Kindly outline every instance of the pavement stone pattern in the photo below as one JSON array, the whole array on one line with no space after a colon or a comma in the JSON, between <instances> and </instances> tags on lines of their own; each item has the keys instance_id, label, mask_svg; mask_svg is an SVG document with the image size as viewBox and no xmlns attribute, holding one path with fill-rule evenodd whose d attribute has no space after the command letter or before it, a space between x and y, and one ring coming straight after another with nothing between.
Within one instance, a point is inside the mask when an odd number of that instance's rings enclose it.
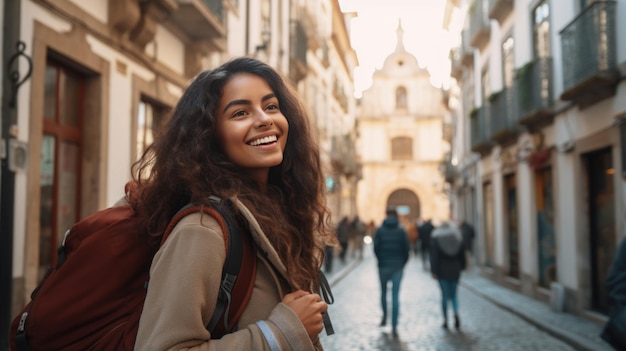
<instances>
[{"instance_id":1,"label":"pavement stone pattern","mask_svg":"<svg viewBox=\"0 0 626 351\"><path fill-rule=\"evenodd\" d=\"M548 306L517 293L510 291L474 274L462 275L458 293L461 324L459 332L449 322L450 330L443 329L439 285L423 267L420 257L412 256L405 268L400 293L400 313L397 339L391 334L390 317L386 327L378 326L382 317L377 266L371 247L367 244L363 260L354 259L341 263L337 260L331 272L327 274L336 302L328 308L335 331L335 335L327 336L323 331L320 337L325 351L379 350L390 351L505 350L509 351L526 350L546 350L550 351L583 350L590 344L567 342L555 332L550 333L527 317L521 316L510 309L503 308L503 304L517 304L519 309L527 309L534 319L549 317L544 323L559 325L579 338L589 338L594 351L612 350L596 336L601 327L568 314L551 312ZM486 294L492 294L501 300L488 299ZM451 309L448 317L452 319ZM543 304L543 310L537 304Z\"/></svg>"}]
</instances>

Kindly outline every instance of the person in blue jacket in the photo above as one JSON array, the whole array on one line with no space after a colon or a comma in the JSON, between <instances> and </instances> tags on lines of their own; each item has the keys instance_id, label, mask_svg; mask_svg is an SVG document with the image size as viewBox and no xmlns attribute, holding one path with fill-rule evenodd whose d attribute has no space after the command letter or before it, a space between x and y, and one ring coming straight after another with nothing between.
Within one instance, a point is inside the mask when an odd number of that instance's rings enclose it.
<instances>
[{"instance_id":1,"label":"person in blue jacket","mask_svg":"<svg viewBox=\"0 0 626 351\"><path fill-rule=\"evenodd\" d=\"M397 212L395 208L391 208L386 210L386 218L381 225L376 231L374 238L374 252L378 262L378 266L381 289L381 303L383 315L380 326L385 326L387 322L387 293L389 280L392 282L392 328L393 336L397 337L397 329L399 314L399 295L400 285L403 274L403 269L409 258L410 246L408 236L405 230L400 226Z\"/></svg>"}]
</instances>

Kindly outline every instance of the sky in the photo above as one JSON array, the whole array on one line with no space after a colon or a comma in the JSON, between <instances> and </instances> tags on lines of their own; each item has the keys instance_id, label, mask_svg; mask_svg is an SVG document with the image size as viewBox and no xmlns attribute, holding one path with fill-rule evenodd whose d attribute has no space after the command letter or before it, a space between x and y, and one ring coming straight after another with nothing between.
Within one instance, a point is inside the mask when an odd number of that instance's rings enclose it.
<instances>
[{"instance_id":1,"label":"sky","mask_svg":"<svg viewBox=\"0 0 626 351\"><path fill-rule=\"evenodd\" d=\"M454 42L454 38L443 28L443 16L445 4L445 0L339 0L342 12L357 12L357 17L353 18L349 24L352 44L357 54L359 65L355 70L355 97L360 98L363 91L371 86L372 80L372 75L376 69L382 68L385 58L395 51L397 40L396 30L400 19L404 34L404 45L407 50L416 56L420 66L427 69L431 75L431 82L434 86L447 88L447 79L450 71L448 58L450 43Z\"/></svg>"}]
</instances>

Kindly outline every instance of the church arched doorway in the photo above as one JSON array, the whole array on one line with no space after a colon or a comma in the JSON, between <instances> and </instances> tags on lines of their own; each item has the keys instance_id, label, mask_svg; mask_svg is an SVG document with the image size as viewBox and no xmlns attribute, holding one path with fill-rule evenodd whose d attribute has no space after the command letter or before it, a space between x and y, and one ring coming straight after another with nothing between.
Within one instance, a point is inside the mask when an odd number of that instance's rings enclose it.
<instances>
[{"instance_id":1,"label":"church arched doorway","mask_svg":"<svg viewBox=\"0 0 626 351\"><path fill-rule=\"evenodd\" d=\"M393 207L397 209L399 213L405 215L409 219L413 221L417 220L420 216L420 204L418 196L412 191L408 189L398 189L390 194L387 200L387 208Z\"/></svg>"}]
</instances>

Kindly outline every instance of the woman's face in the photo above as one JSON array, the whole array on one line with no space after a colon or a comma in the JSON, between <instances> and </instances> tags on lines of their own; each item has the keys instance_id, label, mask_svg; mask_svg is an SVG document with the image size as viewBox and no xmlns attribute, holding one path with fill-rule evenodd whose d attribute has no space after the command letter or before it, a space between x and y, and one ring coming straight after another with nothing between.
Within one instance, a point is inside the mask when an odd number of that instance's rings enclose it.
<instances>
[{"instance_id":1,"label":"woman's face","mask_svg":"<svg viewBox=\"0 0 626 351\"><path fill-rule=\"evenodd\" d=\"M266 184L270 167L278 165L282 162L287 139L289 126L287 120L280 110L279 102L273 91L263 78L256 75L245 73L235 74L226 84L216 113L218 135L224 152L234 164L248 170L255 179L262 184Z\"/></svg>"}]
</instances>

